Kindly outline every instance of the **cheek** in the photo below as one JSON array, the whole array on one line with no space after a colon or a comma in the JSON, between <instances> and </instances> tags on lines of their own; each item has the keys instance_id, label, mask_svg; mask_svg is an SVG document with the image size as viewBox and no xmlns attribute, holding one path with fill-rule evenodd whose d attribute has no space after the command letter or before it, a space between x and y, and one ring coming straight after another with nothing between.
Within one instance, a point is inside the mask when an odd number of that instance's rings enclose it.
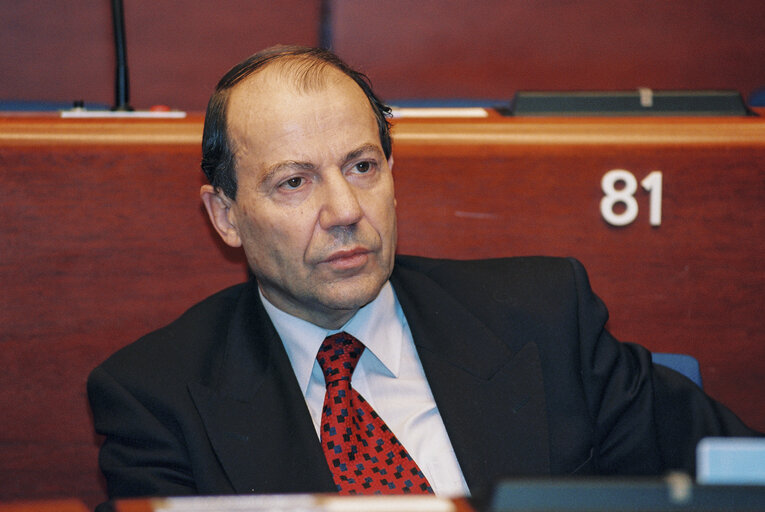
<instances>
[{"instance_id":1,"label":"cheek","mask_svg":"<svg viewBox=\"0 0 765 512\"><path fill-rule=\"evenodd\" d=\"M285 266L291 262L302 261L311 241L313 234L313 225L304 218L298 211L285 215L273 216L260 220L254 228L254 250L263 257L268 258L271 265Z\"/></svg>"},{"instance_id":2,"label":"cheek","mask_svg":"<svg viewBox=\"0 0 765 512\"><path fill-rule=\"evenodd\" d=\"M374 206L370 211L370 215L373 216L377 229L383 233L387 233L391 231L395 232L396 228L396 201L393 195L392 183L387 189L377 194L373 194L369 202Z\"/></svg>"}]
</instances>

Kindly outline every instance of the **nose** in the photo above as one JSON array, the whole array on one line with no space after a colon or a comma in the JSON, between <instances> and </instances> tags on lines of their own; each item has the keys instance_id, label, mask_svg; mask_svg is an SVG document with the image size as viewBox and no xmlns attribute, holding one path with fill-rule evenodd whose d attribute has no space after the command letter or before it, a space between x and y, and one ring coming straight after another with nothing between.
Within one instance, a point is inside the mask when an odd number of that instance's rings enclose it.
<instances>
[{"instance_id":1,"label":"nose","mask_svg":"<svg viewBox=\"0 0 765 512\"><path fill-rule=\"evenodd\" d=\"M319 222L322 229L327 230L338 227L352 226L361 220L363 213L356 188L347 180L339 170L325 177L322 189L322 205L319 218Z\"/></svg>"}]
</instances>

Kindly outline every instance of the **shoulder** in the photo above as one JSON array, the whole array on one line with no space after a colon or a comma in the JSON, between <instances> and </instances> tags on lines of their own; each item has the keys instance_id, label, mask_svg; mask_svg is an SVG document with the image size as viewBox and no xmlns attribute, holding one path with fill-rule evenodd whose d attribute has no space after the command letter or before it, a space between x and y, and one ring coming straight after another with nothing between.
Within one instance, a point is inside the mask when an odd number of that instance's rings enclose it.
<instances>
[{"instance_id":1,"label":"shoulder","mask_svg":"<svg viewBox=\"0 0 765 512\"><path fill-rule=\"evenodd\" d=\"M562 343L563 338L576 343L580 321L604 323L607 318L607 310L591 289L584 267L576 259L534 256L463 261L406 257L399 257L392 281L400 301L410 307L431 307L435 304L451 304L469 312L502 338L512 332L519 346L532 338L542 344L542 340L549 340L552 346Z\"/></svg>"},{"instance_id":2,"label":"shoulder","mask_svg":"<svg viewBox=\"0 0 765 512\"><path fill-rule=\"evenodd\" d=\"M217 358L217 353L221 351L236 307L249 284L243 283L224 289L192 306L173 322L144 336L114 353L99 366L97 370L104 370L117 380L154 379L152 374L197 377L202 373L207 373Z\"/></svg>"},{"instance_id":3,"label":"shoulder","mask_svg":"<svg viewBox=\"0 0 765 512\"><path fill-rule=\"evenodd\" d=\"M497 287L504 288L511 287L519 291L525 288L533 288L538 295L552 288L558 289L562 286L572 286L577 280L587 279L585 269L576 259L544 256L532 256L468 260L436 259L411 256L397 256L396 267L402 274L413 273L424 275L446 288L457 288L464 292L466 288L489 289Z\"/></svg>"}]
</instances>

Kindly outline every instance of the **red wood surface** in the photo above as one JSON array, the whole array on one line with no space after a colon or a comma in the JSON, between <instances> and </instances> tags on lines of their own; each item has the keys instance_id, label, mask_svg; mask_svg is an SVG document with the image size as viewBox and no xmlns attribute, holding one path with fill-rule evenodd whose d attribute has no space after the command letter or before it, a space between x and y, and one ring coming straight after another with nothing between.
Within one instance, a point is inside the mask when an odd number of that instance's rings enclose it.
<instances>
[{"instance_id":1,"label":"red wood surface","mask_svg":"<svg viewBox=\"0 0 765 512\"><path fill-rule=\"evenodd\" d=\"M765 87L765 4L760 0L674 0L670 2L659 0L581 0L574 2L555 0L329 0L334 47L344 58L366 70L383 97L455 97L510 98L516 90L629 89L638 87L694 89L731 88L748 95L755 87ZM320 0L229 0L223 3L200 0L133 0L124 2L132 103L142 109L158 103L193 111L203 110L215 82L231 65L255 51L277 43L314 45L319 43ZM60 0L36 0L32 2L3 2L0 20L0 98L113 103L114 55L109 1L68 0L62 9Z\"/></svg>"},{"instance_id":2,"label":"red wood surface","mask_svg":"<svg viewBox=\"0 0 765 512\"><path fill-rule=\"evenodd\" d=\"M382 506L387 510L395 510L402 512L436 510L445 510L443 498L422 496L414 497L415 503L411 502L412 497L392 496L385 497L386 503L380 504L380 496L342 496L317 494L315 498L315 505L309 509L326 510L381 510ZM170 506L175 510L179 510L177 503L169 504L161 499L132 499L130 500L117 500L115 504L116 512L153 512L157 510L167 510ZM240 496L238 497L223 497L229 510L264 510L263 503L252 505L258 497ZM210 502L205 496L190 502L184 507L190 510L205 512L214 512L220 509L223 505ZM458 498L450 500L453 512L475 512L475 508L466 499ZM295 496L296 500L293 505L294 509L307 510L305 496ZM279 510L286 510L287 505L285 500L280 497ZM6 512L28 512L25 510L10 510ZM411 508L405 507L400 501L406 501ZM5 512L1 507L0 512Z\"/></svg>"},{"instance_id":3,"label":"red wood surface","mask_svg":"<svg viewBox=\"0 0 765 512\"><path fill-rule=\"evenodd\" d=\"M611 329L622 339L640 342L653 350L687 352L700 359L706 389L755 427L765 431L765 342L765 286L763 225L765 186L765 122L758 118L714 119L505 119L494 116L482 121L397 121L394 148L401 252L462 258L531 254L571 255L580 258L590 271L593 285L612 310ZM0 173L5 192L0 218L0 270L4 284L0 290L0 411L0 501L76 496L91 506L104 497L95 459L99 440L93 433L84 390L87 373L109 353L175 318L187 307L215 291L245 278L243 258L217 241L198 200L201 120L197 117L179 121L79 121L16 117L0 119ZM623 228L611 228L599 217L600 177L614 167L630 170L639 179L657 168L664 173L664 218L660 228L648 226L646 194L637 193L640 213L636 222Z\"/></svg>"},{"instance_id":4,"label":"red wood surface","mask_svg":"<svg viewBox=\"0 0 765 512\"><path fill-rule=\"evenodd\" d=\"M555 0L422 0L415 2L408 0L354 0L334 2L334 49L347 60L364 69L385 98L475 97L509 99L516 90L605 90L650 87L656 89L732 88L748 95L754 88L765 87L765 3L759 0L716 1L676 0L669 2L658 0L581 0L574 2Z\"/></svg>"},{"instance_id":5,"label":"red wood surface","mask_svg":"<svg viewBox=\"0 0 765 512\"><path fill-rule=\"evenodd\" d=\"M230 0L221 3L202 0L130 0L123 1L131 101L133 107L145 109L160 104L186 110L203 111L216 82L232 65L258 50L279 43L318 45L320 3L315 0ZM0 100L51 100L114 104L115 56L110 2L91 0L67 0L65 6L58 0L36 0L32 2L3 2L0 20Z\"/></svg>"},{"instance_id":6,"label":"red wood surface","mask_svg":"<svg viewBox=\"0 0 765 512\"><path fill-rule=\"evenodd\" d=\"M0 512L87 512L88 508L81 502L75 499L63 499L59 500L27 501L0 503Z\"/></svg>"}]
</instances>

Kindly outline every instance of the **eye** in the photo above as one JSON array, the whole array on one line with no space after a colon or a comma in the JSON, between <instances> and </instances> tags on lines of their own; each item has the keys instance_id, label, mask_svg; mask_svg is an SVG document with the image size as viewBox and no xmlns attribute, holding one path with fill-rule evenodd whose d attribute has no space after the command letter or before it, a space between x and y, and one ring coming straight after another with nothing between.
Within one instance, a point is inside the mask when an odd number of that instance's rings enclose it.
<instances>
[{"instance_id":1,"label":"eye","mask_svg":"<svg viewBox=\"0 0 765 512\"><path fill-rule=\"evenodd\" d=\"M292 177L282 183L282 186L289 189L296 189L300 187L304 182L304 179L301 177Z\"/></svg>"},{"instance_id":2,"label":"eye","mask_svg":"<svg viewBox=\"0 0 765 512\"><path fill-rule=\"evenodd\" d=\"M355 170L360 173L365 173L369 172L372 168L372 166L371 162L367 161L363 161L358 163L355 165Z\"/></svg>"}]
</instances>

